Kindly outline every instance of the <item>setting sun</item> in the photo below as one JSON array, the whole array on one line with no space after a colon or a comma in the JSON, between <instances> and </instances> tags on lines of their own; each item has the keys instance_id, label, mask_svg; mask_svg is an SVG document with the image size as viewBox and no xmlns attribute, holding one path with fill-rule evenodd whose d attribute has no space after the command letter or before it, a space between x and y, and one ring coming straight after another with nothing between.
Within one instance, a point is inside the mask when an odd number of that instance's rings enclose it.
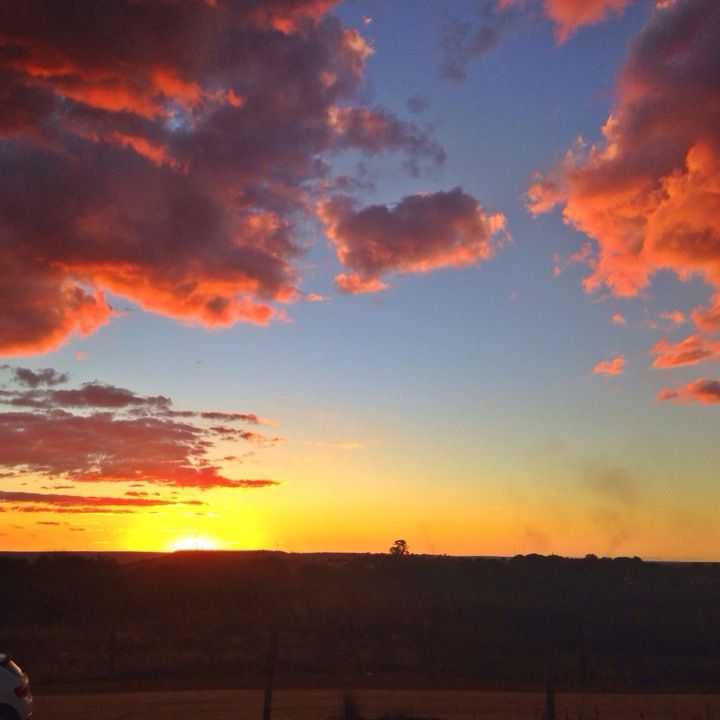
<instances>
[{"instance_id":1,"label":"setting sun","mask_svg":"<svg viewBox=\"0 0 720 720\"><path fill-rule=\"evenodd\" d=\"M169 544L168 549L171 552L186 550L216 550L220 549L220 544L213 538L207 536L197 535L186 535L175 540Z\"/></svg>"}]
</instances>

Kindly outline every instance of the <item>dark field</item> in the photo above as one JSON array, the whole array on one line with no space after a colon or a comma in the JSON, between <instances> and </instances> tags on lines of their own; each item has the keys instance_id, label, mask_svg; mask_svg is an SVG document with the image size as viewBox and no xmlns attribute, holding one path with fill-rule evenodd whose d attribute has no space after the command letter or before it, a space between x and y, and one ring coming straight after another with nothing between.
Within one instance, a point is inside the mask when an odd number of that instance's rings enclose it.
<instances>
[{"instance_id":1,"label":"dark field","mask_svg":"<svg viewBox=\"0 0 720 720\"><path fill-rule=\"evenodd\" d=\"M0 556L0 603L0 650L13 652L31 676L34 690L50 714L64 702L88 703L88 698L62 699L49 696L98 694L120 687L129 691L248 690L262 688L271 669L276 690L326 689L455 691L540 690L551 676L561 697L576 698L568 692L588 693L594 699L608 692L679 694L677 702L689 702L689 693L720 693L720 564L658 564L631 558L580 560L535 556L500 559L423 556L193 552L170 555L113 558L49 553L29 558ZM462 695L442 696L448 708L441 712L438 705L417 708L422 714L483 713L490 696L471 708ZM305 710L327 719L334 701L316 706L302 694ZM501 696L526 708L538 705L530 694ZM699 705L677 717L710 718L702 698ZM115 694L101 701L109 706L130 702ZM178 702L196 702L199 694L171 696ZM251 692L236 703L242 709L258 694ZM217 695L225 703L230 691Z\"/></svg>"},{"instance_id":2,"label":"dark field","mask_svg":"<svg viewBox=\"0 0 720 720\"><path fill-rule=\"evenodd\" d=\"M261 720L262 692L249 690L164 692L70 696L46 696L36 698L36 716L45 720L178 720L185 718L197 720ZM361 714L366 718L410 716L451 720L540 720L543 711L544 695L537 693L451 691L379 691L366 690L355 693ZM557 696L558 720L717 720L720 716L720 695L567 694ZM339 717L340 691L307 690L303 691L284 691L276 693L272 717L277 720L328 720Z\"/></svg>"}]
</instances>

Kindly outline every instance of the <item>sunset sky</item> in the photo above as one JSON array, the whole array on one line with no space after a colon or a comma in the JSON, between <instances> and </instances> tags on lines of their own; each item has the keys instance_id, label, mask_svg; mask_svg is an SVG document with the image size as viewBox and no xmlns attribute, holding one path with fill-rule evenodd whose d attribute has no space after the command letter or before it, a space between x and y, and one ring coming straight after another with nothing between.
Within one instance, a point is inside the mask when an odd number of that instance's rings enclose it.
<instances>
[{"instance_id":1,"label":"sunset sky","mask_svg":"<svg viewBox=\"0 0 720 720\"><path fill-rule=\"evenodd\" d=\"M383 552L401 536L413 552L482 555L529 553L637 555L647 558L720 560L720 441L720 1L711 0L334 0L6 0L0 11L0 550L169 550L186 547Z\"/></svg>"}]
</instances>

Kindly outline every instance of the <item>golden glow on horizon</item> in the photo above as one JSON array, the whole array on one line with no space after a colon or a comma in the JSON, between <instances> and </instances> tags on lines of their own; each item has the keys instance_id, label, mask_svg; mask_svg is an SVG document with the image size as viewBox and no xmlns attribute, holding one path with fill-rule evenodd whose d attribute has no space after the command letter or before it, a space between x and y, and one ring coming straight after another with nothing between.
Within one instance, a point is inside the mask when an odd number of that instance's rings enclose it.
<instances>
[{"instance_id":1,"label":"golden glow on horizon","mask_svg":"<svg viewBox=\"0 0 720 720\"><path fill-rule=\"evenodd\" d=\"M30 513L11 505L0 516L0 550L52 550L172 552L178 550L248 550L385 552L397 537L406 538L413 553L509 556L534 552L578 556L592 552L599 556L638 555L644 558L717 560L720 544L713 542L714 505L710 496L698 492L686 497L658 493L644 502L653 511L640 515L632 505L613 504L614 496L598 495L595 487L578 483L571 463L557 467L545 459L546 469L533 476L533 467L494 485L494 478L502 477L502 467L487 470L487 475L465 471L461 465L447 472L472 477L461 497L454 487L433 485L413 488L399 470L383 475L384 456L373 463L358 455L319 454L311 463L256 467L258 476L283 476L284 485L268 490L217 489L183 495L185 501L202 500L202 505L177 504L112 512L59 513L52 508ZM116 488L99 484L91 489L97 496L111 496ZM552 479L542 486L536 481L544 472Z\"/></svg>"},{"instance_id":2,"label":"golden glow on horizon","mask_svg":"<svg viewBox=\"0 0 720 720\"><path fill-rule=\"evenodd\" d=\"M183 550L217 550L222 549L221 544L215 539L211 537L202 535L187 535L176 539L169 544L168 549L171 552Z\"/></svg>"},{"instance_id":3,"label":"golden glow on horizon","mask_svg":"<svg viewBox=\"0 0 720 720\"><path fill-rule=\"evenodd\" d=\"M619 536L616 528L598 522L590 507L569 503L560 511L536 501L522 506L489 502L463 504L434 495L434 512L423 511L420 498L407 497L402 504L396 497L386 504L353 498L342 507L333 503L329 493L302 497L289 493L290 497L249 495L235 508L219 507L220 515L209 514L190 520L173 508L166 513L88 514L66 521L50 512L35 516L28 522L27 514L16 510L5 511L0 528L0 550L27 550L138 551L171 552L181 550L280 550L292 552L342 551L349 552L386 552L396 537L406 538L413 553L464 555L514 555L534 552L582 557L590 551L600 556L632 555L670 560L717 560L718 544L711 541L714 518L711 505L704 514L678 501L672 513L659 506L651 517L636 517L630 536ZM297 512L303 498L307 504L302 515Z\"/></svg>"},{"instance_id":4,"label":"golden glow on horizon","mask_svg":"<svg viewBox=\"0 0 720 720\"><path fill-rule=\"evenodd\" d=\"M202 512L188 511L186 507L181 505L165 508L160 512L135 512L131 516L125 515L121 521L125 528L119 530L114 541L116 547L131 551L171 552L178 550L247 550L275 546L274 538L267 536L267 509L263 509L263 497L254 497L252 492L242 496L242 503L233 497L232 492L226 493L216 491L201 496L207 505Z\"/></svg>"}]
</instances>

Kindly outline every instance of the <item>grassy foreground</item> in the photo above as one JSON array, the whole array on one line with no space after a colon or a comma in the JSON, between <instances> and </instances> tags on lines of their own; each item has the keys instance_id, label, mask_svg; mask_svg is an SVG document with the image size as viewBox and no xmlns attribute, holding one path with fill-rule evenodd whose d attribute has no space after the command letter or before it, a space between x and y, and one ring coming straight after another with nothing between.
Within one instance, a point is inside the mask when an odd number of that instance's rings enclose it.
<instances>
[{"instance_id":1,"label":"grassy foreground","mask_svg":"<svg viewBox=\"0 0 720 720\"><path fill-rule=\"evenodd\" d=\"M258 690L219 690L211 691L156 692L90 695L37 696L35 716L44 720L144 720L177 720L186 718L196 720L260 720L262 713L262 692ZM451 720L542 720L544 705L544 694L528 692L441 691L409 690L359 690L354 695L362 718L372 719L381 717L396 718L418 717ZM557 720L720 720L720 694L584 694L566 693L557 696ZM338 718L342 693L337 690L293 690L275 692L272 720L330 720Z\"/></svg>"}]
</instances>

